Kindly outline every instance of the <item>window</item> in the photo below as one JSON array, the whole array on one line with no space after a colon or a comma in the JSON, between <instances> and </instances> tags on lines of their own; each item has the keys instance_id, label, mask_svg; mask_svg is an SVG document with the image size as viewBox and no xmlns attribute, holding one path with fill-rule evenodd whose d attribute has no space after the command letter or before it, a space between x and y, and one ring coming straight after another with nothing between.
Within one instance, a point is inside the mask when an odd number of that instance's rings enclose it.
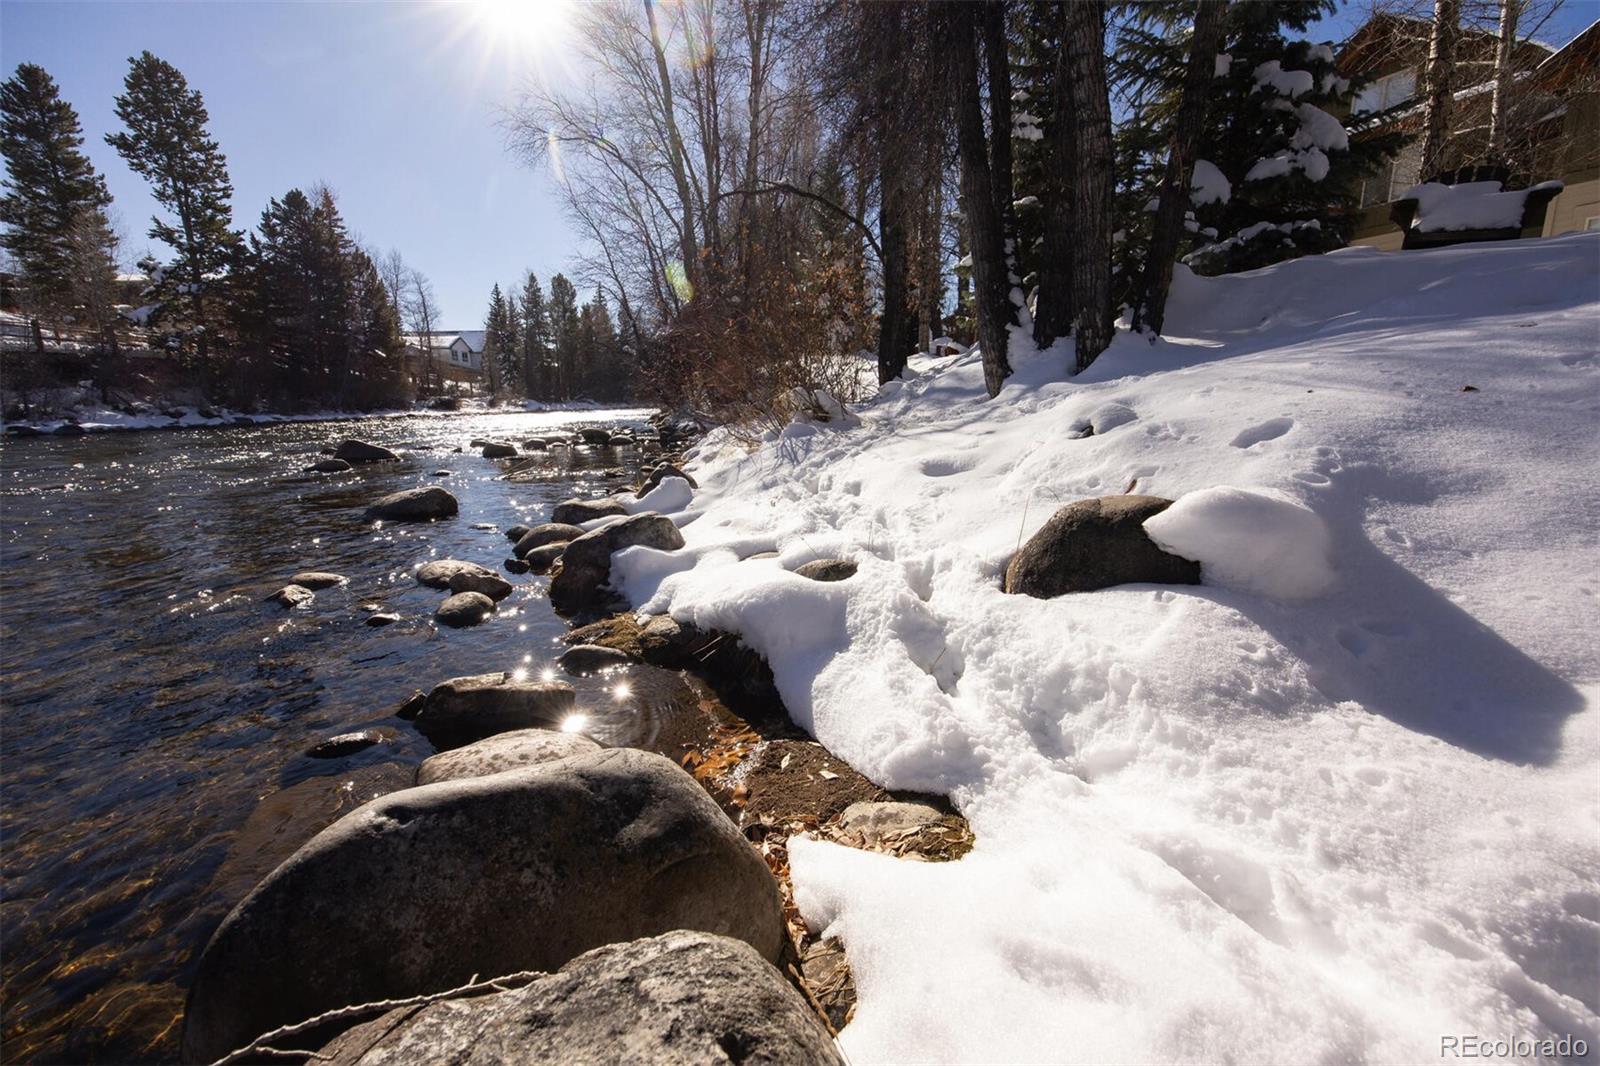
<instances>
[{"instance_id":1,"label":"window","mask_svg":"<svg viewBox=\"0 0 1600 1066\"><path fill-rule=\"evenodd\" d=\"M1584 231L1600 231L1600 216L1592 216L1586 219L1584 227Z\"/></svg>"},{"instance_id":2,"label":"window","mask_svg":"<svg viewBox=\"0 0 1600 1066\"><path fill-rule=\"evenodd\" d=\"M1412 98L1416 90L1416 70L1408 68L1376 79L1363 88L1356 96L1352 104L1352 113L1357 114L1388 109Z\"/></svg>"},{"instance_id":3,"label":"window","mask_svg":"<svg viewBox=\"0 0 1600 1066\"><path fill-rule=\"evenodd\" d=\"M1391 202L1418 183L1421 166L1421 146L1413 143L1402 150L1392 163L1363 183L1361 206L1366 207Z\"/></svg>"}]
</instances>

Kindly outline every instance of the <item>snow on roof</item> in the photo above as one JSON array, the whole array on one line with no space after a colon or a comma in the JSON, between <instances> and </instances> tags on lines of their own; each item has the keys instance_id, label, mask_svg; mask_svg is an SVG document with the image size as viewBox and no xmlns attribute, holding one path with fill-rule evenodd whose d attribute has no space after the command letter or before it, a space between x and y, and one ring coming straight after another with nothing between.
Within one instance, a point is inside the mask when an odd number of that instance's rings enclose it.
<instances>
[{"instance_id":1,"label":"snow on roof","mask_svg":"<svg viewBox=\"0 0 1600 1066\"><path fill-rule=\"evenodd\" d=\"M485 349L487 331L481 330L438 330L429 332L429 348L449 348L458 340L462 341L471 352L482 353ZM402 333L403 342L420 347L420 333Z\"/></svg>"}]
</instances>

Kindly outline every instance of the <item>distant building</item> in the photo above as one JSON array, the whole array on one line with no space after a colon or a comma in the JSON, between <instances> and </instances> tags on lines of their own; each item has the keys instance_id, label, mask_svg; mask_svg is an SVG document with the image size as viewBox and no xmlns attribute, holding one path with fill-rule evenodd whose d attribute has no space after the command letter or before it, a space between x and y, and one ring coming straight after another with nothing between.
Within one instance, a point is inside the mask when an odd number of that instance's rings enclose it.
<instances>
[{"instance_id":1,"label":"distant building","mask_svg":"<svg viewBox=\"0 0 1600 1066\"><path fill-rule=\"evenodd\" d=\"M420 376L425 372L438 371L442 380L476 385L482 380L484 369L484 350L487 334L484 330L446 331L429 332L424 339L424 334L408 333L403 335L407 360L412 369L413 376ZM425 356L433 361L432 366L422 363Z\"/></svg>"},{"instance_id":2,"label":"distant building","mask_svg":"<svg viewBox=\"0 0 1600 1066\"><path fill-rule=\"evenodd\" d=\"M1513 79L1504 159L1489 160L1488 140L1497 34L1462 28L1456 54L1456 82L1442 167L1445 173L1491 164L1509 187L1522 188L1556 178L1566 185L1547 210L1542 231L1524 236L1545 236L1600 227L1600 22L1595 22L1560 50L1534 42L1520 42L1512 53ZM1342 48L1337 61L1342 73L1372 78L1352 103L1353 114L1400 108L1383 128L1403 130L1417 137L1383 171L1362 184L1361 209L1351 242L1387 250L1401 247L1402 233L1390 220L1390 205L1420 181L1421 144L1425 107L1422 95L1431 24L1423 20L1385 14L1369 19Z\"/></svg>"}]
</instances>

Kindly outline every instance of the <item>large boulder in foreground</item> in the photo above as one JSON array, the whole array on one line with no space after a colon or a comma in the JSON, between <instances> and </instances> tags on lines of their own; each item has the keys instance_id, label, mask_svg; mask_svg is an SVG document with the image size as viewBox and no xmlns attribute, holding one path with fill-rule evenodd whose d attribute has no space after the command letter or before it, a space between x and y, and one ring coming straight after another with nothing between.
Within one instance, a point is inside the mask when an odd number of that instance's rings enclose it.
<instances>
[{"instance_id":1,"label":"large boulder in foreground","mask_svg":"<svg viewBox=\"0 0 1600 1066\"><path fill-rule=\"evenodd\" d=\"M685 543L681 533L669 518L650 512L645 512L588 533L570 542L562 553L562 568L551 582L550 601L557 609L569 612L602 605L612 598L607 593L612 552L639 545L666 550L681 548Z\"/></svg>"},{"instance_id":2,"label":"large boulder in foreground","mask_svg":"<svg viewBox=\"0 0 1600 1066\"><path fill-rule=\"evenodd\" d=\"M522 536L518 538L512 553L519 558L524 558L533 549L552 543L565 543L584 535L586 531L579 526L567 523L552 522L540 524L525 530Z\"/></svg>"},{"instance_id":3,"label":"large boulder in foreground","mask_svg":"<svg viewBox=\"0 0 1600 1066\"><path fill-rule=\"evenodd\" d=\"M337 446L333 453L334 458L350 463L363 463L399 459L398 455L389 449L355 439L346 439Z\"/></svg>"},{"instance_id":4,"label":"large boulder in foreground","mask_svg":"<svg viewBox=\"0 0 1600 1066\"><path fill-rule=\"evenodd\" d=\"M376 1066L380 1063L563 1064L602 1066L624 1061L662 1066L698 1066L709 1063L844 1065L844 1059L799 992L744 942L700 932L674 931L657 937L597 948L520 988L481 997L438 1002L417 1010L399 1009L342 1035L321 1050L331 1066Z\"/></svg>"},{"instance_id":5,"label":"large boulder in foreground","mask_svg":"<svg viewBox=\"0 0 1600 1066\"><path fill-rule=\"evenodd\" d=\"M435 611L434 618L438 623L455 628L465 628L479 624L495 611L495 601L487 595L476 591L462 591L447 597Z\"/></svg>"},{"instance_id":6,"label":"large boulder in foreground","mask_svg":"<svg viewBox=\"0 0 1600 1066\"><path fill-rule=\"evenodd\" d=\"M453 578L459 574L466 573L481 577L495 575L494 571L479 564L463 560L446 559L433 560L423 564L416 570L415 575L419 583L432 588L448 589Z\"/></svg>"},{"instance_id":7,"label":"large boulder in foreground","mask_svg":"<svg viewBox=\"0 0 1600 1066\"><path fill-rule=\"evenodd\" d=\"M483 776L542 764L564 758L604 750L600 743L582 734L535 728L501 733L467 745L431 756L417 768L416 785L425 785L441 781Z\"/></svg>"},{"instance_id":8,"label":"large boulder in foreground","mask_svg":"<svg viewBox=\"0 0 1600 1066\"><path fill-rule=\"evenodd\" d=\"M415 726L440 750L459 747L497 734L529 728L558 728L575 706L574 688L563 682L517 681L508 673L491 673L449 679L431 689L414 719Z\"/></svg>"},{"instance_id":9,"label":"large boulder in foreground","mask_svg":"<svg viewBox=\"0 0 1600 1066\"><path fill-rule=\"evenodd\" d=\"M745 940L765 959L775 959L785 939L778 887L764 861L698 784L669 758L636 750L612 749L524 769L407 789L369 802L316 836L260 883L223 921L201 957L188 1002L182 1052L188 1062L210 1062L278 1027L346 1006L455 988L471 980L530 970L554 970L593 948L686 928ZM615 987L619 1007L638 986ZM590 1023L604 1025L604 1016L589 1012ZM676 981L660 987L669 998Z\"/></svg>"},{"instance_id":10,"label":"large boulder in foreground","mask_svg":"<svg viewBox=\"0 0 1600 1066\"><path fill-rule=\"evenodd\" d=\"M367 518L406 521L421 521L453 516L458 513L458 502L453 494L441 487L430 486L400 491L381 498L368 508Z\"/></svg>"},{"instance_id":11,"label":"large boulder in foreground","mask_svg":"<svg viewBox=\"0 0 1600 1066\"><path fill-rule=\"evenodd\" d=\"M1044 598L1132 583L1197 584L1201 581L1199 564L1161 550L1143 529L1143 522L1171 506L1172 500L1146 495L1118 495L1081 500L1060 509L1024 544L1006 568L1003 591Z\"/></svg>"},{"instance_id":12,"label":"large boulder in foreground","mask_svg":"<svg viewBox=\"0 0 1600 1066\"><path fill-rule=\"evenodd\" d=\"M553 510L550 524L561 524L575 526L600 518L627 515L627 508L614 497L603 497L595 500L571 499L558 504Z\"/></svg>"}]
</instances>

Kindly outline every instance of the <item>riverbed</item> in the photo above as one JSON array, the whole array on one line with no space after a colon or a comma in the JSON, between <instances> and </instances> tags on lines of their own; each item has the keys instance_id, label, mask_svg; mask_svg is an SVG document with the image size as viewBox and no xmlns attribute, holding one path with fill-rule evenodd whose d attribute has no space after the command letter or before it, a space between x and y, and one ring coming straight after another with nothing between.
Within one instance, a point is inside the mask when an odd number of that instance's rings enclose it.
<instances>
[{"instance_id":1,"label":"riverbed","mask_svg":"<svg viewBox=\"0 0 1600 1066\"><path fill-rule=\"evenodd\" d=\"M475 437L520 441L546 433L641 422L650 412L638 410L447 415L6 441L0 459L0 864L5 1058L9 1061L138 1062L175 1058L184 997L199 950L230 907L309 833L369 798L405 785L432 748L393 713L407 696L448 677L492 671L548 672L568 626L547 606L547 578L507 575L517 588L488 623L465 631L440 628L430 618L443 593L416 584L413 569L431 558L462 558L498 569L511 548L501 530L546 520L555 501L623 488L647 459L636 448L581 448L544 453L508 478L520 461L486 460L466 445ZM608 743L673 750L674 721L686 699L676 675L632 667L627 677L580 680L576 728ZM424 484L442 484L459 498L460 515L439 523L373 525L361 521L365 505L388 492ZM403 459L330 475L304 473L321 447L351 435L403 452ZM350 579L298 611L262 601L294 573L331 570ZM320 738L365 727L380 730L388 741L343 759L315 759L305 753ZM385 628L364 625L370 604L402 617Z\"/></svg>"}]
</instances>

